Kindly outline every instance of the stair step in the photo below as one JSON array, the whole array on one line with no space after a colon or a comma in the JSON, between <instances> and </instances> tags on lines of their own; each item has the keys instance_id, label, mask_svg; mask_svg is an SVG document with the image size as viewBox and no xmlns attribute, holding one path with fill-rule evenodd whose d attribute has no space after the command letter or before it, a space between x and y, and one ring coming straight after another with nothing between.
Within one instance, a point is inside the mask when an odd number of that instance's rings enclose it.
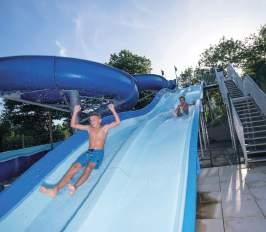
<instances>
[{"instance_id":1,"label":"stair step","mask_svg":"<svg viewBox=\"0 0 266 232\"><path fill-rule=\"evenodd\" d=\"M247 151L247 153L248 155L253 154L266 153L266 149L263 149L263 150L249 151ZM266 157L265 156L265 158L266 158Z\"/></svg>"},{"instance_id":2,"label":"stair step","mask_svg":"<svg viewBox=\"0 0 266 232\"><path fill-rule=\"evenodd\" d=\"M241 103L239 104L235 102L236 103L233 103L235 107L240 108L251 108L251 106L255 106L256 108L256 104L253 102L249 102L248 104L246 103Z\"/></svg>"},{"instance_id":3,"label":"stair step","mask_svg":"<svg viewBox=\"0 0 266 232\"><path fill-rule=\"evenodd\" d=\"M230 91L228 92L235 92L242 93L239 89L228 87L226 88Z\"/></svg>"},{"instance_id":4,"label":"stair step","mask_svg":"<svg viewBox=\"0 0 266 232\"><path fill-rule=\"evenodd\" d=\"M243 94L242 93L239 89L238 89L227 87L228 91L231 92L235 92Z\"/></svg>"},{"instance_id":5,"label":"stair step","mask_svg":"<svg viewBox=\"0 0 266 232\"><path fill-rule=\"evenodd\" d=\"M236 111L239 112L249 112L254 110L261 111L255 106L248 107L246 106L244 107L235 107Z\"/></svg>"},{"instance_id":6,"label":"stair step","mask_svg":"<svg viewBox=\"0 0 266 232\"><path fill-rule=\"evenodd\" d=\"M253 130L255 131L248 132L244 132L245 135L254 134L262 133L266 133L266 130Z\"/></svg>"},{"instance_id":7,"label":"stair step","mask_svg":"<svg viewBox=\"0 0 266 232\"><path fill-rule=\"evenodd\" d=\"M260 113L262 112L257 111L253 111L251 112L239 113L238 111L238 114L241 118L241 116L245 116L248 115L246 116L256 115L260 115L264 116Z\"/></svg>"},{"instance_id":8,"label":"stair step","mask_svg":"<svg viewBox=\"0 0 266 232\"><path fill-rule=\"evenodd\" d=\"M262 118L265 116L261 115L257 115L259 116L253 116L243 117L239 117L241 121L242 120L251 119L258 118Z\"/></svg>"},{"instance_id":9,"label":"stair step","mask_svg":"<svg viewBox=\"0 0 266 232\"><path fill-rule=\"evenodd\" d=\"M237 86L228 84L226 84L226 86L227 88L236 89L238 90Z\"/></svg>"},{"instance_id":10,"label":"stair step","mask_svg":"<svg viewBox=\"0 0 266 232\"><path fill-rule=\"evenodd\" d=\"M230 85L226 85L226 87L229 91L230 90L240 91L236 86Z\"/></svg>"},{"instance_id":11,"label":"stair step","mask_svg":"<svg viewBox=\"0 0 266 232\"><path fill-rule=\"evenodd\" d=\"M234 99L237 98L241 97L241 95L231 95L230 93L230 97Z\"/></svg>"},{"instance_id":12,"label":"stair step","mask_svg":"<svg viewBox=\"0 0 266 232\"><path fill-rule=\"evenodd\" d=\"M248 163L263 162L265 162L266 161L266 157L252 157L254 158L250 158L246 161L248 161Z\"/></svg>"},{"instance_id":13,"label":"stair step","mask_svg":"<svg viewBox=\"0 0 266 232\"><path fill-rule=\"evenodd\" d=\"M230 91L229 89L229 93L231 94L235 94L244 95L240 92L236 91Z\"/></svg>"},{"instance_id":14,"label":"stair step","mask_svg":"<svg viewBox=\"0 0 266 232\"><path fill-rule=\"evenodd\" d=\"M252 101L248 101L250 102L238 102L232 103L235 105L233 106L240 107L246 106L246 107L250 105L254 105L256 104Z\"/></svg>"},{"instance_id":15,"label":"stair step","mask_svg":"<svg viewBox=\"0 0 266 232\"><path fill-rule=\"evenodd\" d=\"M266 146L266 141L265 143L261 143L249 144L245 144L246 147L255 147L262 146Z\"/></svg>"},{"instance_id":16,"label":"stair step","mask_svg":"<svg viewBox=\"0 0 266 232\"><path fill-rule=\"evenodd\" d=\"M266 123L266 120L264 119L262 120L258 120L254 121L256 120L252 121L247 121L241 123L243 124L251 124L255 123L262 122Z\"/></svg>"},{"instance_id":17,"label":"stair step","mask_svg":"<svg viewBox=\"0 0 266 232\"><path fill-rule=\"evenodd\" d=\"M253 140L257 140L266 139L266 136L259 136L261 137L257 136L259 137L253 137L251 138L245 137L245 140L250 140L248 141Z\"/></svg>"},{"instance_id":18,"label":"stair step","mask_svg":"<svg viewBox=\"0 0 266 232\"><path fill-rule=\"evenodd\" d=\"M253 128L253 130L257 128L266 128L266 124L261 124L263 125L259 125L250 127L244 127L245 130L252 130Z\"/></svg>"},{"instance_id":19,"label":"stair step","mask_svg":"<svg viewBox=\"0 0 266 232\"><path fill-rule=\"evenodd\" d=\"M241 103L250 102L254 102L253 98L245 96L242 97L242 98L234 102L237 103Z\"/></svg>"},{"instance_id":20,"label":"stair step","mask_svg":"<svg viewBox=\"0 0 266 232\"><path fill-rule=\"evenodd\" d=\"M245 112L247 112L252 111L252 112L256 110L256 111L261 112L255 107L251 108L247 108L242 110L238 110L236 109L238 113Z\"/></svg>"},{"instance_id":21,"label":"stair step","mask_svg":"<svg viewBox=\"0 0 266 232\"><path fill-rule=\"evenodd\" d=\"M233 82L225 81L225 84L228 85L232 86L236 86L237 85Z\"/></svg>"}]
</instances>

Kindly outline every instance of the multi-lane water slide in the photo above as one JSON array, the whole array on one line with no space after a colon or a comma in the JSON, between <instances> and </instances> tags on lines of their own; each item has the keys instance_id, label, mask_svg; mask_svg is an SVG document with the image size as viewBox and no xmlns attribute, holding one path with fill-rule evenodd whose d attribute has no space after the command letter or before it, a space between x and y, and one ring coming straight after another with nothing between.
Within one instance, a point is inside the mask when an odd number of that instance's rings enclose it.
<instances>
[{"instance_id":1,"label":"multi-lane water slide","mask_svg":"<svg viewBox=\"0 0 266 232\"><path fill-rule=\"evenodd\" d=\"M36 163L7 189L0 194L0 231L7 231L109 231L195 231L196 201L196 177L198 168L197 157L197 141L200 98L202 90L200 85L180 90L169 90L165 88L160 91L149 106L137 111L130 111L119 113L122 120L121 125L111 131L106 142L104 162L99 169L94 171L89 181L84 184L72 198L65 189L54 200L41 194L38 189L41 184L55 184L75 159L87 149L88 143L86 132L78 132L62 143ZM38 97L40 101L53 101L57 97L62 97L59 90L76 90L84 94L105 94L113 97L116 104L120 110L130 109L136 102L138 93L135 80L128 74L97 63L74 59L51 57L14 57L0 60L0 90L7 93L18 91L21 97L28 98ZM190 107L190 115L179 118L173 117L172 111L180 95L184 95L190 103L196 101L196 105ZM111 121L112 117L104 117L104 123ZM33 89L40 92L26 92ZM107 86L107 82L112 86Z\"/></svg>"}]
</instances>

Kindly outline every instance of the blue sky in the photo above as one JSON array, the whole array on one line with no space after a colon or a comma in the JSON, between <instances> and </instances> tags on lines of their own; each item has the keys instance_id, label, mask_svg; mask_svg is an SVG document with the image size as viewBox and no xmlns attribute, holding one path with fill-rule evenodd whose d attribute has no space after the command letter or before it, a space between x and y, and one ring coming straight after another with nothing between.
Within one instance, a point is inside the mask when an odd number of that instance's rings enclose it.
<instances>
[{"instance_id":1,"label":"blue sky","mask_svg":"<svg viewBox=\"0 0 266 232\"><path fill-rule=\"evenodd\" d=\"M196 65L200 53L211 44L217 43L222 36L230 37L241 39L253 32L257 31L260 26L266 22L266 0L260 0L182 0L128 0L98 1L86 0L40 0L36 1L32 0L0 0L0 56L20 55L29 54L70 56L102 62L108 61L110 54L124 49L128 49L135 53L146 56L151 59L154 73L159 73L163 68L168 78L174 78L174 70L172 66L176 65L180 71L188 66Z\"/></svg>"}]
</instances>

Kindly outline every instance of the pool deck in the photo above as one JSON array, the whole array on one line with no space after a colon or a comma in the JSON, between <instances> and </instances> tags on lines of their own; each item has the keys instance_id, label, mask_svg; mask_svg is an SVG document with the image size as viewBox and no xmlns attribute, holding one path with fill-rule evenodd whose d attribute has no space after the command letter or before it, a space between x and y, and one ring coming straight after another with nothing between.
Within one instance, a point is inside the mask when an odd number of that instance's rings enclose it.
<instances>
[{"instance_id":1,"label":"pool deck","mask_svg":"<svg viewBox=\"0 0 266 232\"><path fill-rule=\"evenodd\" d=\"M262 166L250 168L245 168L245 166L235 166L228 166L208 168L201 169L201 173L198 179L198 198L197 221L197 232L248 232L252 231L257 232L266 232L266 166Z\"/></svg>"}]
</instances>

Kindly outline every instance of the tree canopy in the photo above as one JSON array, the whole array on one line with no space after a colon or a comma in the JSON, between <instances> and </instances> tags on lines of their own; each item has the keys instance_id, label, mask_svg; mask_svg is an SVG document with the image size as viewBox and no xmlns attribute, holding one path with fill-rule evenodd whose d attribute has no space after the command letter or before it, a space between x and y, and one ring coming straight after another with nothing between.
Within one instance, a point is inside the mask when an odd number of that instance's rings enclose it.
<instances>
[{"instance_id":1,"label":"tree canopy","mask_svg":"<svg viewBox=\"0 0 266 232\"><path fill-rule=\"evenodd\" d=\"M149 59L144 56L140 56L129 51L124 49L125 50L121 50L118 54L114 53L110 55L110 58L107 64L114 67L118 68L127 72L130 74L150 73L152 68L151 67L151 63L150 59Z\"/></svg>"},{"instance_id":2,"label":"tree canopy","mask_svg":"<svg viewBox=\"0 0 266 232\"><path fill-rule=\"evenodd\" d=\"M206 67L219 67L225 69L228 63L232 63L233 65L242 69L244 74L248 74L266 91L266 24L260 28L257 34L255 33L247 37L243 41L237 40L232 39L234 38L226 39L224 36L216 45L212 45L203 52L200 57L199 63L199 67L203 66Z\"/></svg>"},{"instance_id":3,"label":"tree canopy","mask_svg":"<svg viewBox=\"0 0 266 232\"><path fill-rule=\"evenodd\" d=\"M151 60L147 58L144 56L140 56L136 54L134 54L128 50L122 50L117 54L115 53L110 55L110 59L108 63L107 64L114 67L118 68L127 72L130 74L143 74L150 73L152 68L151 67ZM143 108L146 105L152 100L155 93L151 91L147 90L145 91L141 91L140 94L140 100L135 107L135 109Z\"/></svg>"}]
</instances>

